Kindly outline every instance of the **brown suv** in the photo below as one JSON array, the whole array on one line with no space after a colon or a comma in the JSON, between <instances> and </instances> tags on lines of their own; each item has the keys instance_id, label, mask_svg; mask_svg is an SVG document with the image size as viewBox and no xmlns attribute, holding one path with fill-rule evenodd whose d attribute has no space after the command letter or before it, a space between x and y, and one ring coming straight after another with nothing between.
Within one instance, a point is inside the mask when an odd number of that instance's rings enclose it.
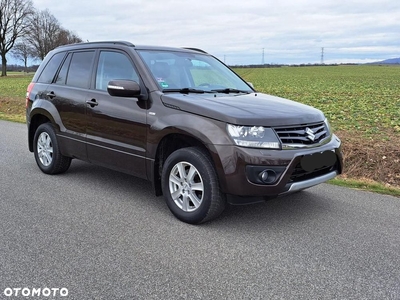
<instances>
[{"instance_id":1,"label":"brown suv","mask_svg":"<svg viewBox=\"0 0 400 300\"><path fill-rule=\"evenodd\" d=\"M188 223L201 223L217 217L228 203L235 204L250 203L301 190L326 181L342 172L341 142L331 131L328 123L322 112L314 108L288 100L256 92L253 88L219 60L199 49L184 49L160 47L136 46L128 42L97 42L64 46L51 51L40 66L27 90L26 107L29 149L34 155L39 168L46 174L64 173L69 167L73 157L150 180L157 195L163 194L169 208L176 217Z\"/></svg>"}]
</instances>

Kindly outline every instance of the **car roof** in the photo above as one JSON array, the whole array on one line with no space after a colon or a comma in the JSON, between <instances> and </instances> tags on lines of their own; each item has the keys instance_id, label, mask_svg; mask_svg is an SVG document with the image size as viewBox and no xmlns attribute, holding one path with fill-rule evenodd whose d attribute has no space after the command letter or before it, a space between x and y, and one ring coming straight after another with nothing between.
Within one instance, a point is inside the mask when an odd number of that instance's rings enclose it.
<instances>
[{"instance_id":1,"label":"car roof","mask_svg":"<svg viewBox=\"0 0 400 300\"><path fill-rule=\"evenodd\" d=\"M99 41L95 42L87 42L72 44L65 45L57 47L55 50L66 50L81 49L101 47L119 46L126 47L131 47L138 50L155 50L174 51L191 52L195 52L208 53L203 50L197 48L187 47L178 48L176 47L159 46L141 45L134 45L133 43L126 41Z\"/></svg>"}]
</instances>

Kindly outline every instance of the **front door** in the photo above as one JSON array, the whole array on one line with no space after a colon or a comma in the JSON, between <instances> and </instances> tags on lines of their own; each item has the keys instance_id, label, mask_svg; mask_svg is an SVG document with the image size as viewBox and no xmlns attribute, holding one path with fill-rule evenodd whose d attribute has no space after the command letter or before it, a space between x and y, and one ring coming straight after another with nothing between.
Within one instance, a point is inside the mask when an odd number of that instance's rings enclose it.
<instances>
[{"instance_id":1,"label":"front door","mask_svg":"<svg viewBox=\"0 0 400 300\"><path fill-rule=\"evenodd\" d=\"M145 164L146 154L146 111L136 98L115 97L108 94L107 87L109 80L122 79L134 80L140 84L140 80L132 61L126 53L117 51L107 50L102 50L99 54L95 77L94 90L89 91L87 102L87 113L88 121L86 133L87 133L87 151L89 161L98 164L141 177L146 178Z\"/></svg>"}]
</instances>

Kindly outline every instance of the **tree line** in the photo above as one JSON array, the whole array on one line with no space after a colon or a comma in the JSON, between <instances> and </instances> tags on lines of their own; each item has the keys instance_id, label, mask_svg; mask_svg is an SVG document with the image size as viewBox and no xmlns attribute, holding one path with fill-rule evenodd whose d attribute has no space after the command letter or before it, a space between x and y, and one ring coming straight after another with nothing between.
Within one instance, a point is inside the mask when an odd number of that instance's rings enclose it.
<instances>
[{"instance_id":1,"label":"tree line","mask_svg":"<svg viewBox=\"0 0 400 300\"><path fill-rule=\"evenodd\" d=\"M43 60L48 52L61 45L82 42L81 38L74 33L62 27L59 21L52 15L48 9L44 10L39 10L35 9L31 0L0 0L0 52L2 69L1 76L7 76L7 61L6 56L9 52L17 59L24 63L25 68L27 68L28 58Z\"/></svg>"}]
</instances>

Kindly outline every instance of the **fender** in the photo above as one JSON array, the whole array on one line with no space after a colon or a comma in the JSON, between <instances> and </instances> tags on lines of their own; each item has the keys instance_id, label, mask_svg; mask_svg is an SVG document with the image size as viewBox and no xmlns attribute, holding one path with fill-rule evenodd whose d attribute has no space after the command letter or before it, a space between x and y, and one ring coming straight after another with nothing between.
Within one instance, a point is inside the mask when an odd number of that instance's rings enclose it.
<instances>
[{"instance_id":1,"label":"fender","mask_svg":"<svg viewBox=\"0 0 400 300\"><path fill-rule=\"evenodd\" d=\"M50 102L42 99L38 99L33 102L32 107L30 114L30 119L33 120L35 115L43 115L47 117L51 122L53 124L57 126L60 131L64 132L67 130L66 129L61 120L61 118L58 111L54 105Z\"/></svg>"},{"instance_id":2,"label":"fender","mask_svg":"<svg viewBox=\"0 0 400 300\"><path fill-rule=\"evenodd\" d=\"M177 134L186 136L201 143L209 152L214 163L222 188L226 186L225 178L221 161L216 146L225 145L231 145L232 143L227 133L225 123L201 116L173 109L169 109L169 114L164 111L168 108L163 107L163 111L160 115L160 119L150 114L148 117L147 150L147 170L149 178L152 182L152 177L154 173L153 166L161 141L171 135Z\"/></svg>"},{"instance_id":3,"label":"fender","mask_svg":"<svg viewBox=\"0 0 400 300\"><path fill-rule=\"evenodd\" d=\"M30 152L33 152L33 140L36 129L39 125L35 119L38 117L43 116L47 118L55 126L57 131L65 131L66 129L63 124L60 116L56 108L53 104L48 101L40 99L36 99L33 103L29 115L28 140L28 147Z\"/></svg>"},{"instance_id":4,"label":"fender","mask_svg":"<svg viewBox=\"0 0 400 300\"><path fill-rule=\"evenodd\" d=\"M216 152L215 145L231 145L232 143L227 133L225 123L189 113L179 111L175 114L173 109L171 114L162 113L160 118L155 118L148 115L148 123L149 125L147 139L147 148L148 158L154 159L156 155L157 147L161 140L168 135L173 134L183 134L192 137L197 140L198 140L212 152ZM192 125L196 123L196 127Z\"/></svg>"}]
</instances>

